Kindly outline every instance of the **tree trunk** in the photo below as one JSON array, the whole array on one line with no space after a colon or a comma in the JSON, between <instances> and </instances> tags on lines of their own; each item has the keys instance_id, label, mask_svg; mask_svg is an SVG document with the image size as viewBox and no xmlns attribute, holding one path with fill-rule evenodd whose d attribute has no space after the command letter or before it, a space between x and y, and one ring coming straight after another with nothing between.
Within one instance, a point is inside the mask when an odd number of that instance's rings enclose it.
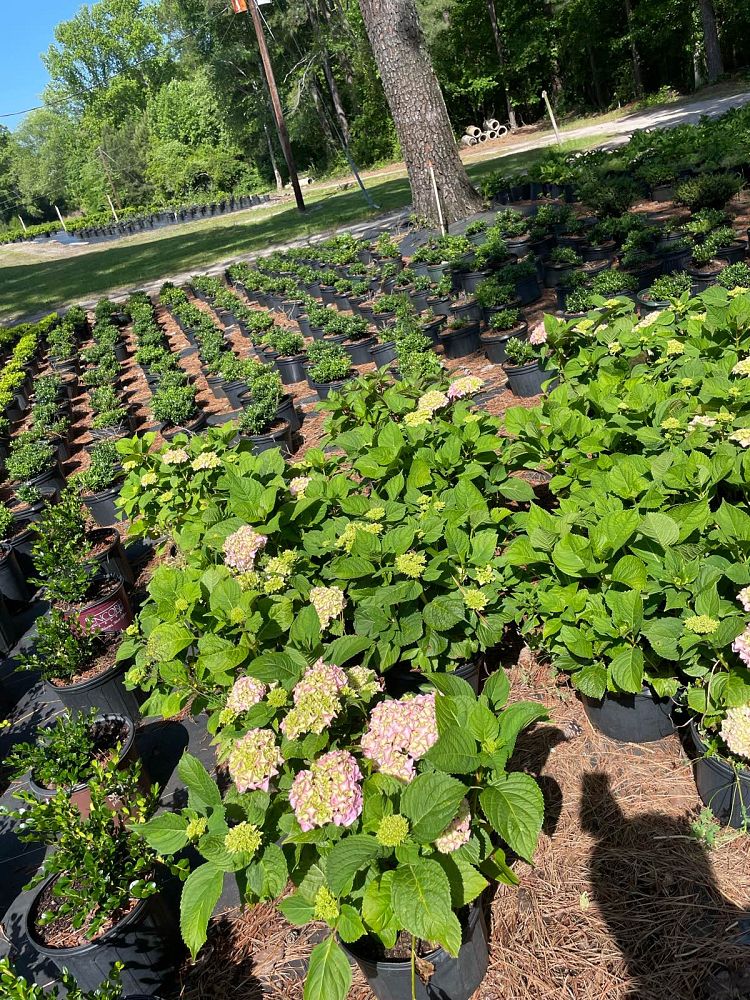
<instances>
[{"instance_id":1,"label":"tree trunk","mask_svg":"<svg viewBox=\"0 0 750 1000\"><path fill-rule=\"evenodd\" d=\"M280 173L277 164L270 135L267 127L264 123L264 130L267 140L269 155L275 179L277 191L283 191L283 181Z\"/></svg>"},{"instance_id":2,"label":"tree trunk","mask_svg":"<svg viewBox=\"0 0 750 1000\"><path fill-rule=\"evenodd\" d=\"M596 66L592 49L590 45L587 45L587 49L597 105L601 111L604 109L604 100L599 77Z\"/></svg>"},{"instance_id":3,"label":"tree trunk","mask_svg":"<svg viewBox=\"0 0 750 1000\"><path fill-rule=\"evenodd\" d=\"M640 57L632 31L632 9L630 0L624 0L624 4L628 30L633 68L633 76L635 95L639 98L643 93L643 88Z\"/></svg>"},{"instance_id":4,"label":"tree trunk","mask_svg":"<svg viewBox=\"0 0 750 1000\"><path fill-rule=\"evenodd\" d=\"M414 0L359 0L364 22L395 125L409 177L415 214L435 224L440 222L429 167L433 166L446 224L482 210L482 199L470 182L460 157L442 94L426 49L425 41Z\"/></svg>"},{"instance_id":5,"label":"tree trunk","mask_svg":"<svg viewBox=\"0 0 750 1000\"><path fill-rule=\"evenodd\" d=\"M494 0L487 0L487 7L501 70L504 76L506 65L505 56L499 31ZM511 131L515 131L517 127L516 113L506 84L503 88L509 123Z\"/></svg>"},{"instance_id":6,"label":"tree trunk","mask_svg":"<svg viewBox=\"0 0 750 1000\"><path fill-rule=\"evenodd\" d=\"M338 87L327 55L324 51L322 58L322 64L324 73L340 129L346 146L350 146L350 133L349 124Z\"/></svg>"},{"instance_id":7,"label":"tree trunk","mask_svg":"<svg viewBox=\"0 0 750 1000\"><path fill-rule=\"evenodd\" d=\"M699 4L704 36L707 75L709 84L713 84L724 72L722 56L718 34L715 12L712 0L699 0Z\"/></svg>"}]
</instances>

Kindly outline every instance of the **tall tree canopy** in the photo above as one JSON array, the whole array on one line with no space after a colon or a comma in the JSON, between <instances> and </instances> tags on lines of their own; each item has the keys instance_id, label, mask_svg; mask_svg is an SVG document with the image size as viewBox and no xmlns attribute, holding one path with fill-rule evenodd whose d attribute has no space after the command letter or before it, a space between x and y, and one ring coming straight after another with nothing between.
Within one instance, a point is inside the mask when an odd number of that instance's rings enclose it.
<instances>
[{"instance_id":1,"label":"tall tree canopy","mask_svg":"<svg viewBox=\"0 0 750 1000\"><path fill-rule=\"evenodd\" d=\"M411 101L394 102L394 87L407 91L418 51L432 64L442 97L430 85L417 85L433 112L443 101L451 127L441 124L436 167L450 167L455 192L464 187L448 135L490 117L519 124L533 122L545 113L540 91L548 90L559 113L610 108L667 87L686 91L750 63L750 4L729 0L416 0L417 20L410 0L358 0L276 0L263 7L268 43L299 169L315 174L346 167L345 151L363 167L408 153L411 165L427 159L420 149L409 149ZM45 109L28 116L12 134L0 129L0 225L17 225L17 211L34 220L53 218L53 203L65 210L107 211L107 194L123 206L142 206L274 186L274 164L283 165L250 16L232 15L229 0L96 0L56 27L55 40L43 58L50 75ZM379 34L370 45L362 12L370 21L374 4L383 10L382 41L411 26L427 43L411 49L391 76ZM424 198L423 169L417 182L416 203Z\"/></svg>"}]
</instances>

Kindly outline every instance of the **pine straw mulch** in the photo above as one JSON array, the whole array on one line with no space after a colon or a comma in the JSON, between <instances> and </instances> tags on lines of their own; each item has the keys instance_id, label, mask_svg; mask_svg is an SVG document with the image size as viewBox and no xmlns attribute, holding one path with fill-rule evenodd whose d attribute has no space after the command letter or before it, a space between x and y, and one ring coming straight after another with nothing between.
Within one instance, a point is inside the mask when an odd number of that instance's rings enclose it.
<instances>
[{"instance_id":1,"label":"pine straw mulch","mask_svg":"<svg viewBox=\"0 0 750 1000\"><path fill-rule=\"evenodd\" d=\"M701 810L689 764L676 737L643 747L617 744L593 730L573 693L525 650L511 673L513 699L540 699L549 707L551 722L539 725L521 739L513 764L539 776L546 802L546 821L533 866L520 862L514 865L521 882L517 889L500 886L488 902L491 931L490 968L473 1000L733 1000L750 996L750 839L724 831L711 851L690 831ZM320 926L294 929L270 906L260 906L240 916L232 910L217 921L208 944L195 966L185 968L176 995L185 1000L301 1000L306 957L322 932ZM356 969L350 1000L370 1000L372 995Z\"/></svg>"}]
</instances>

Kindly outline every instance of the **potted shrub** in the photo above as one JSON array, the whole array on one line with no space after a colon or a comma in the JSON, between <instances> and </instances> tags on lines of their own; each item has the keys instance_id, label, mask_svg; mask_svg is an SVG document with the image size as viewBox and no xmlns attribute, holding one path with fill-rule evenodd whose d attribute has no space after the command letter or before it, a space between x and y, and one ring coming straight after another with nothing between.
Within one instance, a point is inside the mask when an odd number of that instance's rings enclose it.
<instances>
[{"instance_id":1,"label":"potted shrub","mask_svg":"<svg viewBox=\"0 0 750 1000\"><path fill-rule=\"evenodd\" d=\"M547 370L541 367L539 350L540 342L533 334L530 339L514 337L507 340L505 346L506 360L503 365L508 381L508 386L513 394L522 397L528 397L537 395L542 392L543 384L553 378L556 373L552 370Z\"/></svg>"},{"instance_id":2,"label":"potted shrub","mask_svg":"<svg viewBox=\"0 0 750 1000\"><path fill-rule=\"evenodd\" d=\"M288 421L277 416L281 394L278 384L274 379L266 380L259 376L253 383L252 395L246 402L238 420L238 428L242 439L248 440L251 444L253 452L257 454L278 446L286 458L292 451L292 432Z\"/></svg>"},{"instance_id":3,"label":"potted shrub","mask_svg":"<svg viewBox=\"0 0 750 1000\"><path fill-rule=\"evenodd\" d=\"M483 242L485 237L484 235L488 227L487 221L481 220L476 220L467 226L464 234L471 242L475 246L480 246Z\"/></svg>"},{"instance_id":4,"label":"potted shrub","mask_svg":"<svg viewBox=\"0 0 750 1000\"><path fill-rule=\"evenodd\" d=\"M469 270L461 274L461 282L464 292L469 295L474 293L479 285L487 276L491 272L495 270L512 258L502 234L495 226L486 231L484 242L475 250L473 260L473 270Z\"/></svg>"},{"instance_id":5,"label":"potted shrub","mask_svg":"<svg viewBox=\"0 0 750 1000\"><path fill-rule=\"evenodd\" d=\"M352 364L356 365L367 364L372 360L370 354L371 349L376 343L376 337L370 334L367 320L361 316L352 316L348 317L341 317L341 322L338 328L344 335L344 339L341 343L343 348L350 357ZM403 299L399 307L403 308L404 303Z\"/></svg>"},{"instance_id":6,"label":"potted shrub","mask_svg":"<svg viewBox=\"0 0 750 1000\"><path fill-rule=\"evenodd\" d=\"M118 393L110 386L102 386L91 391L89 397L93 413L93 418L91 424L91 433L94 440L120 437L133 432L135 428L134 422L126 407L122 405Z\"/></svg>"},{"instance_id":7,"label":"potted shrub","mask_svg":"<svg viewBox=\"0 0 750 1000\"><path fill-rule=\"evenodd\" d=\"M292 384L305 380L304 366L305 360L304 341L301 335L290 331L277 329L264 336L263 341L275 352L274 364L279 372L283 384Z\"/></svg>"},{"instance_id":8,"label":"potted shrub","mask_svg":"<svg viewBox=\"0 0 750 1000\"><path fill-rule=\"evenodd\" d=\"M38 799L54 798L60 788L64 790L85 819L90 811L89 782L97 777L96 762L107 764L114 761L118 774L112 774L113 784L111 795L121 801L130 784L131 775L145 794L150 786L143 773L135 743L135 725L126 715L103 715L92 709L89 713L60 716L50 724L38 727L33 743L15 743L4 761L10 773L17 780L29 774L29 788ZM138 770L130 771L137 761Z\"/></svg>"},{"instance_id":9,"label":"potted shrub","mask_svg":"<svg viewBox=\"0 0 750 1000\"><path fill-rule=\"evenodd\" d=\"M25 525L17 521L12 511L5 504L0 504L0 592L6 599L24 603L28 601L31 595L27 583L27 578L13 548L12 538L25 530Z\"/></svg>"},{"instance_id":10,"label":"potted shrub","mask_svg":"<svg viewBox=\"0 0 750 1000\"><path fill-rule=\"evenodd\" d=\"M471 321L459 315L454 315L449 318L445 326L438 335L438 343L442 345L446 357L452 359L468 356L478 350L480 345L480 325L477 320Z\"/></svg>"},{"instance_id":11,"label":"potted shrub","mask_svg":"<svg viewBox=\"0 0 750 1000\"><path fill-rule=\"evenodd\" d=\"M59 503L45 509L39 521L34 526L36 537L32 551L35 568L49 600L90 629L107 632L123 631L133 619L124 584L124 578L132 575L115 529L104 528L88 534L80 500L72 489L63 494Z\"/></svg>"},{"instance_id":12,"label":"potted shrub","mask_svg":"<svg viewBox=\"0 0 750 1000\"><path fill-rule=\"evenodd\" d=\"M377 342L369 348L370 360L375 363L378 368L386 367L396 360L396 351L395 340L384 332L380 331L376 336Z\"/></svg>"},{"instance_id":13,"label":"potted shrub","mask_svg":"<svg viewBox=\"0 0 750 1000\"><path fill-rule=\"evenodd\" d=\"M646 289L638 293L636 297L642 315L655 311L659 311L669 308L673 302L691 294L692 284L690 275L685 272L676 272L670 275L665 275L658 278Z\"/></svg>"},{"instance_id":14,"label":"potted shrub","mask_svg":"<svg viewBox=\"0 0 750 1000\"><path fill-rule=\"evenodd\" d=\"M177 946L174 919L161 892L165 873L154 851L130 827L146 819L153 810L153 801L139 794L132 785L122 810L113 811L110 800L113 771L118 782L127 780L113 765L96 764L90 783L90 813L85 819L63 789L50 799L37 800L30 792L18 792L25 808L8 814L19 822L19 840L46 844L52 849L26 888L37 890L26 915L25 928L28 945L59 968L69 969L83 989L95 989L101 980L101 969L121 961L123 988L129 992L152 992L178 966L182 950Z\"/></svg>"},{"instance_id":15,"label":"potted shrub","mask_svg":"<svg viewBox=\"0 0 750 1000\"><path fill-rule=\"evenodd\" d=\"M72 477L71 483L79 491L82 501L98 524L105 527L111 526L122 519L122 514L115 503L124 475L114 439L95 443L89 453L89 464L86 469Z\"/></svg>"},{"instance_id":16,"label":"potted shrub","mask_svg":"<svg viewBox=\"0 0 750 1000\"><path fill-rule=\"evenodd\" d=\"M57 984L53 985L50 992L46 987L35 985L16 973L8 959L4 958L0 962L0 986L4 1000L58 1000L61 996ZM82 989L75 978L70 972L63 970L61 976L61 984L64 989L67 1000L120 1000L123 996L120 974L121 966L116 962L110 975L94 989ZM126 1000L139 1000L131 994Z\"/></svg>"},{"instance_id":17,"label":"potted shrub","mask_svg":"<svg viewBox=\"0 0 750 1000\"><path fill-rule=\"evenodd\" d=\"M339 388L353 375L350 355L339 345L324 345L324 349L317 354L315 362L311 366L308 372L308 381L311 387L317 392L319 399L325 399L331 391Z\"/></svg>"},{"instance_id":18,"label":"potted shrub","mask_svg":"<svg viewBox=\"0 0 750 1000\"><path fill-rule=\"evenodd\" d=\"M558 247L552 250L549 260L544 262L544 283L546 288L553 288L563 283L570 273L583 264L583 260L578 253L570 247Z\"/></svg>"},{"instance_id":19,"label":"potted shrub","mask_svg":"<svg viewBox=\"0 0 750 1000\"><path fill-rule=\"evenodd\" d=\"M297 926L323 919L330 931L311 953L307 984L328 1000L346 1000L351 984L350 956L356 960L378 998L408 997L431 967L430 993L468 1000L482 981L487 965L487 937L481 902L482 891L493 881L518 882L506 860L506 850L531 861L543 818L543 797L532 776L505 771L519 735L530 723L545 716L543 707L527 703L520 710L504 709L509 685L502 670L491 678L479 698L457 677L400 702L383 698L372 672L357 666L345 669L321 656L312 667L299 662L281 683L288 705L299 702L306 687L329 694L330 710L306 722L295 707L272 708L282 700L251 674L241 679L217 740L234 786L226 805L218 793L209 794L211 780L195 759L185 758L184 774L196 805L198 825L184 809L169 839L166 824L157 817L140 827L147 842L168 857L199 831L218 829L229 857L221 866L203 832L196 847L206 860L186 880L181 903L181 925L193 956L203 946L210 912L199 886L210 885L210 898L217 901L225 878L233 872L252 900L282 895L289 876L296 890L278 904L286 917ZM298 755L283 752L291 738L313 731ZM304 878L312 866L323 878ZM264 765L253 764L262 745ZM500 750L487 757L488 740ZM263 719L262 728L251 728L254 718ZM389 728L405 734L395 742Z\"/></svg>"},{"instance_id":20,"label":"potted shrub","mask_svg":"<svg viewBox=\"0 0 750 1000\"><path fill-rule=\"evenodd\" d=\"M523 257L527 253L531 240L528 232L529 222L521 213L511 208L507 208L496 213L494 225L501 235L509 252L517 257Z\"/></svg>"},{"instance_id":21,"label":"potted shrub","mask_svg":"<svg viewBox=\"0 0 750 1000\"><path fill-rule=\"evenodd\" d=\"M494 277L502 284L509 284L514 287L516 296L522 305L527 305L539 300L542 294L539 284L539 280L536 265L531 258L519 260L516 264L504 266Z\"/></svg>"},{"instance_id":22,"label":"potted shrub","mask_svg":"<svg viewBox=\"0 0 750 1000\"><path fill-rule=\"evenodd\" d=\"M497 277L492 276L479 283L475 295L477 304L481 307L485 323L489 325L493 314L507 309L518 303L514 285L507 282L503 283Z\"/></svg>"},{"instance_id":23,"label":"potted shrub","mask_svg":"<svg viewBox=\"0 0 750 1000\"><path fill-rule=\"evenodd\" d=\"M189 384L166 384L163 380L151 399L151 409L155 420L159 423L162 436L169 439L181 429L192 433L199 430L205 425L206 417L197 404L195 388Z\"/></svg>"},{"instance_id":24,"label":"potted shrub","mask_svg":"<svg viewBox=\"0 0 750 1000\"><path fill-rule=\"evenodd\" d=\"M711 713L711 717L691 714L688 728L694 756L693 765L697 790L702 802L710 809L719 821L735 828L745 830L750 819L750 742L747 735L750 731L750 704L739 704L731 707L724 706L718 714Z\"/></svg>"},{"instance_id":25,"label":"potted shrub","mask_svg":"<svg viewBox=\"0 0 750 1000\"><path fill-rule=\"evenodd\" d=\"M743 262L738 262L723 268L717 277L716 282L719 286L729 290L737 288L750 289L750 266Z\"/></svg>"},{"instance_id":26,"label":"potted shrub","mask_svg":"<svg viewBox=\"0 0 750 1000\"><path fill-rule=\"evenodd\" d=\"M731 261L729 255L734 237L734 233L729 227L720 227L709 234L702 243L697 243L693 248L691 262L686 271L693 281L693 286L696 293L703 291L714 283L719 274Z\"/></svg>"},{"instance_id":27,"label":"potted shrub","mask_svg":"<svg viewBox=\"0 0 750 1000\"><path fill-rule=\"evenodd\" d=\"M490 319L489 330L480 334L480 345L483 349L488 360L496 364L502 364L506 359L506 342L513 337L524 337L528 331L528 325L519 309L511 307L494 313Z\"/></svg>"},{"instance_id":28,"label":"potted shrub","mask_svg":"<svg viewBox=\"0 0 750 1000\"><path fill-rule=\"evenodd\" d=\"M726 204L740 190L741 180L736 175L705 172L684 181L676 188L675 198L678 203L686 205L694 212L703 209L723 209Z\"/></svg>"},{"instance_id":29,"label":"potted shrub","mask_svg":"<svg viewBox=\"0 0 750 1000\"><path fill-rule=\"evenodd\" d=\"M51 494L65 487L65 479L56 450L51 443L43 439L13 443L5 464L7 477L16 484L16 495L18 495L18 486L34 489L44 494Z\"/></svg>"}]
</instances>

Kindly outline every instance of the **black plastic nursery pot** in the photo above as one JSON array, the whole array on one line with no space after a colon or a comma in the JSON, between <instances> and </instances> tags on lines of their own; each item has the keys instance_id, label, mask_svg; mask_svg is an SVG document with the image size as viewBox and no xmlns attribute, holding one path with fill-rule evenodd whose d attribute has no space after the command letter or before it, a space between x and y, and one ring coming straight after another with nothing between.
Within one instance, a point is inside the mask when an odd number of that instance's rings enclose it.
<instances>
[{"instance_id":1,"label":"black plastic nursery pot","mask_svg":"<svg viewBox=\"0 0 750 1000\"><path fill-rule=\"evenodd\" d=\"M474 322L457 329L445 329L439 333L438 342L443 345L445 356L450 359L458 359L469 355L480 349L480 330L478 322Z\"/></svg>"},{"instance_id":2,"label":"black plastic nursery pot","mask_svg":"<svg viewBox=\"0 0 750 1000\"><path fill-rule=\"evenodd\" d=\"M385 688L388 695L395 698L399 698L408 693L417 693L424 685L429 683L429 675L413 668L407 664L396 664L385 672L384 677ZM454 675L468 682L475 693L479 695L481 668L481 661L478 659L462 664L453 671Z\"/></svg>"},{"instance_id":3,"label":"black plastic nursery pot","mask_svg":"<svg viewBox=\"0 0 750 1000\"><path fill-rule=\"evenodd\" d=\"M544 264L544 283L546 288L555 288L564 283L570 274L577 269L577 265L558 263L551 261L546 261Z\"/></svg>"},{"instance_id":4,"label":"black plastic nursery pot","mask_svg":"<svg viewBox=\"0 0 750 1000\"><path fill-rule=\"evenodd\" d=\"M126 689L124 683L126 663L118 663L92 678L63 686L54 685L48 681L45 682L47 690L55 695L70 713L87 712L92 708L103 714L120 715L136 721L140 718L139 704L135 693Z\"/></svg>"},{"instance_id":5,"label":"black plastic nursery pot","mask_svg":"<svg viewBox=\"0 0 750 1000\"><path fill-rule=\"evenodd\" d=\"M637 293L636 298L639 313L643 316L653 312L662 311L668 308L670 304L668 300L659 300L651 298L649 291L645 290Z\"/></svg>"},{"instance_id":6,"label":"black plastic nursery pot","mask_svg":"<svg viewBox=\"0 0 750 1000\"><path fill-rule=\"evenodd\" d=\"M473 298L472 300L461 302L454 302L451 307L451 315L457 317L471 321L480 321L483 315L481 306Z\"/></svg>"},{"instance_id":7,"label":"black plastic nursery pot","mask_svg":"<svg viewBox=\"0 0 750 1000\"><path fill-rule=\"evenodd\" d=\"M535 275L530 275L516 281L515 285L516 295L522 305L527 305L535 302L540 299L542 294L538 279Z\"/></svg>"},{"instance_id":8,"label":"black plastic nursery pot","mask_svg":"<svg viewBox=\"0 0 750 1000\"><path fill-rule=\"evenodd\" d=\"M7 655L11 652L20 636L19 637L20 627L19 616L11 612L5 602L4 598L0 594L0 654Z\"/></svg>"},{"instance_id":9,"label":"black plastic nursery pot","mask_svg":"<svg viewBox=\"0 0 750 1000\"><path fill-rule=\"evenodd\" d=\"M730 264L737 263L744 261L748 250L747 244L743 241L738 239L732 242L731 244L720 249L721 257L723 260L727 260Z\"/></svg>"},{"instance_id":10,"label":"black plastic nursery pot","mask_svg":"<svg viewBox=\"0 0 750 1000\"><path fill-rule=\"evenodd\" d=\"M726 259L722 257L714 262L709 266L700 269L692 267L686 269L693 282L693 290L696 295L712 286L715 282L719 274L728 263Z\"/></svg>"},{"instance_id":11,"label":"black plastic nursery pot","mask_svg":"<svg viewBox=\"0 0 750 1000\"><path fill-rule=\"evenodd\" d=\"M0 594L6 599L24 604L31 598L31 593L26 581L26 576L19 563L13 548L8 545L0 545Z\"/></svg>"},{"instance_id":12,"label":"black plastic nursery pot","mask_svg":"<svg viewBox=\"0 0 750 1000\"><path fill-rule=\"evenodd\" d=\"M530 238L527 235L519 238L509 237L504 241L508 250L514 257L519 258L525 256L529 249L531 244Z\"/></svg>"},{"instance_id":13,"label":"black plastic nursery pot","mask_svg":"<svg viewBox=\"0 0 750 1000\"><path fill-rule=\"evenodd\" d=\"M636 280L639 291L650 286L656 278L664 272L661 260L628 270L625 272L629 274Z\"/></svg>"},{"instance_id":14,"label":"black plastic nursery pot","mask_svg":"<svg viewBox=\"0 0 750 1000\"><path fill-rule=\"evenodd\" d=\"M66 479L61 466L59 458L55 458L50 468L44 472L25 482L24 485L39 490L40 493L49 496L53 495L63 490L66 484Z\"/></svg>"},{"instance_id":15,"label":"black plastic nursery pot","mask_svg":"<svg viewBox=\"0 0 750 1000\"><path fill-rule=\"evenodd\" d=\"M458 957L454 959L443 948L438 948L424 956L424 961L434 967L434 972L427 985L416 975L416 1000L469 1000L484 979L487 971L489 954L487 927L480 904L472 904L469 910ZM350 945L341 945L344 949L357 963L377 1000L406 1000L412 996L411 983L411 960L379 961L370 957L363 951L361 943Z\"/></svg>"},{"instance_id":16,"label":"black plastic nursery pot","mask_svg":"<svg viewBox=\"0 0 750 1000\"><path fill-rule=\"evenodd\" d=\"M163 438L168 441L175 437L177 434L186 432L190 435L198 432L204 428L206 424L207 418L206 413L202 413L192 421L187 422L184 426L175 426L167 429L163 423L160 427L161 433Z\"/></svg>"},{"instance_id":17,"label":"black plastic nursery pot","mask_svg":"<svg viewBox=\"0 0 750 1000\"><path fill-rule=\"evenodd\" d=\"M504 369L508 379L508 386L514 395L524 398L541 394L543 384L554 377L555 371L541 369L537 361L533 361L516 367L505 362Z\"/></svg>"},{"instance_id":18,"label":"black plastic nursery pot","mask_svg":"<svg viewBox=\"0 0 750 1000\"><path fill-rule=\"evenodd\" d=\"M461 273L460 278L461 285L466 294L474 294L480 283L488 277L490 271L470 271Z\"/></svg>"},{"instance_id":19,"label":"black plastic nursery pot","mask_svg":"<svg viewBox=\"0 0 750 1000\"><path fill-rule=\"evenodd\" d=\"M386 367L396 360L397 355L394 341L390 341L385 343L375 344L370 347L370 360L375 363L378 368Z\"/></svg>"},{"instance_id":20,"label":"black plastic nursery pot","mask_svg":"<svg viewBox=\"0 0 750 1000\"><path fill-rule=\"evenodd\" d=\"M109 577L117 578L129 585L133 584L134 578L132 569L126 555L117 528L105 526L89 532L87 538L92 547L107 546L91 560L102 574Z\"/></svg>"},{"instance_id":21,"label":"black plastic nursery pot","mask_svg":"<svg viewBox=\"0 0 750 1000\"><path fill-rule=\"evenodd\" d=\"M139 902L121 921L94 941L73 948L52 948L45 945L38 939L33 926L36 904L55 876L43 882L26 915L26 934L30 945L40 954L51 961L60 969L66 968L72 973L82 990L95 990L110 973L114 962L124 963L121 977L124 993L144 993L148 996L168 978L174 976L182 960L184 950L179 940L177 919L160 892Z\"/></svg>"},{"instance_id":22,"label":"black plastic nursery pot","mask_svg":"<svg viewBox=\"0 0 750 1000\"><path fill-rule=\"evenodd\" d=\"M312 389L316 392L320 400L326 399L331 391L337 391L348 382L352 380L353 374L347 378L325 383L319 383L308 377L308 383Z\"/></svg>"},{"instance_id":23,"label":"black plastic nursery pot","mask_svg":"<svg viewBox=\"0 0 750 1000\"><path fill-rule=\"evenodd\" d=\"M272 429L268 433L256 435L242 434L239 439L250 442L253 454L257 455L274 448L279 448L285 458L292 453L292 430L287 420L279 420L280 426Z\"/></svg>"},{"instance_id":24,"label":"black plastic nursery pot","mask_svg":"<svg viewBox=\"0 0 750 1000\"><path fill-rule=\"evenodd\" d=\"M690 719L688 728L694 751L697 755L693 762L694 776L698 793L701 800L720 822L739 829L750 826L750 770L744 769L738 770L719 756L707 756L707 748L700 734L695 717Z\"/></svg>"},{"instance_id":25,"label":"black plastic nursery pot","mask_svg":"<svg viewBox=\"0 0 750 1000\"><path fill-rule=\"evenodd\" d=\"M110 723L118 723L126 729L126 735L120 751L117 755L117 764L119 768L135 763L140 757L136 745L136 724L128 715L104 713L97 716L93 721L93 726ZM90 789L87 783L81 783L67 788L70 801L77 807L84 818L89 817L91 805ZM54 798L58 791L58 787L48 787L38 784L32 771L29 780L30 789L38 799L43 800ZM150 787L150 781L142 769L138 785L145 794ZM109 759L114 758L113 753Z\"/></svg>"},{"instance_id":26,"label":"black plastic nursery pot","mask_svg":"<svg viewBox=\"0 0 750 1000\"><path fill-rule=\"evenodd\" d=\"M599 246L584 244L579 248L579 252L584 262L611 261L616 253L617 246L614 241L610 241Z\"/></svg>"},{"instance_id":27,"label":"black plastic nursery pot","mask_svg":"<svg viewBox=\"0 0 750 1000\"><path fill-rule=\"evenodd\" d=\"M524 321L517 326L508 331L487 331L480 334L480 345L489 361L495 364L501 364L506 361L506 346L509 339L516 337L525 337L528 331L528 323Z\"/></svg>"},{"instance_id":28,"label":"black plastic nursery pot","mask_svg":"<svg viewBox=\"0 0 750 1000\"><path fill-rule=\"evenodd\" d=\"M290 426L292 433L296 433L301 428L302 422L301 418L294 404L294 400L291 394L285 394L282 398L277 410L277 418L288 422Z\"/></svg>"},{"instance_id":29,"label":"black plastic nursery pot","mask_svg":"<svg viewBox=\"0 0 750 1000\"><path fill-rule=\"evenodd\" d=\"M650 688L644 687L642 692L635 694L618 694L606 693L603 699L598 700L582 695L581 698L586 715L593 726L605 735L615 740L632 743L646 743L655 742L673 734L675 730L672 714L674 701L670 698L658 698Z\"/></svg>"},{"instance_id":30,"label":"black plastic nursery pot","mask_svg":"<svg viewBox=\"0 0 750 1000\"><path fill-rule=\"evenodd\" d=\"M82 500L96 522L103 527L108 527L124 519L124 514L117 508L116 503L122 484L122 479L110 487L97 493L82 496Z\"/></svg>"},{"instance_id":31,"label":"black plastic nursery pot","mask_svg":"<svg viewBox=\"0 0 750 1000\"><path fill-rule=\"evenodd\" d=\"M342 345L344 349L350 357L353 365L363 365L369 363L373 360L371 356L371 349L376 346L377 341L374 335L357 340L345 341Z\"/></svg>"},{"instance_id":32,"label":"black plastic nursery pot","mask_svg":"<svg viewBox=\"0 0 750 1000\"><path fill-rule=\"evenodd\" d=\"M282 383L286 385L297 383L305 380L306 376L304 366L306 359L306 354L300 354L288 357L276 357L274 363L280 375Z\"/></svg>"},{"instance_id":33,"label":"black plastic nursery pot","mask_svg":"<svg viewBox=\"0 0 750 1000\"><path fill-rule=\"evenodd\" d=\"M675 192L674 185L673 183L656 184L651 190L651 199L656 202L668 202L673 200Z\"/></svg>"}]
</instances>

